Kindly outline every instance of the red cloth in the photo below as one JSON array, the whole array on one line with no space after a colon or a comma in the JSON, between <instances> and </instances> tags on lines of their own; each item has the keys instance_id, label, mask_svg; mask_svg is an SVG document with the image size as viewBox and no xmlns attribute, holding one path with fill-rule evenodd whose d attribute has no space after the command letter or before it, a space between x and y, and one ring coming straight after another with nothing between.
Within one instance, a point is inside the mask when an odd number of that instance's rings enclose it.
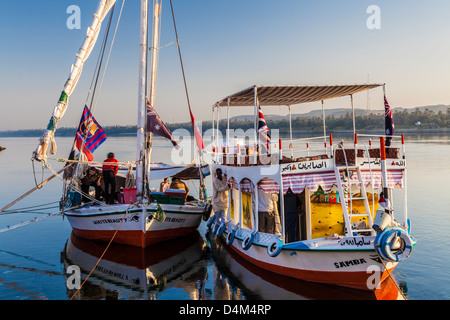
<instances>
[{"instance_id":1,"label":"red cloth","mask_svg":"<svg viewBox=\"0 0 450 320\"><path fill-rule=\"evenodd\" d=\"M114 171L114 175L116 175L118 171L118 160L112 157L105 160L104 159L104 164L103 164L102 169L103 173L105 170L112 170Z\"/></svg>"}]
</instances>

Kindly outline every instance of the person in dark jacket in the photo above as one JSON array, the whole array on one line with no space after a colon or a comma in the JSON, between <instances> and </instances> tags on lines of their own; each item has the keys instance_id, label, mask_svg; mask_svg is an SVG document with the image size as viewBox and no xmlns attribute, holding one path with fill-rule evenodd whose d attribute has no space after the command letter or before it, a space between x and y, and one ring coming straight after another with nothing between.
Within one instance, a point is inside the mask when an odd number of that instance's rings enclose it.
<instances>
[{"instance_id":1,"label":"person in dark jacket","mask_svg":"<svg viewBox=\"0 0 450 320\"><path fill-rule=\"evenodd\" d=\"M89 167L86 174L80 181L81 189L83 193L82 197L82 201L85 203L89 201L90 199L86 196L89 194L89 190L92 185L95 189L95 198L96 200L100 200L100 196L102 191L101 184L101 180L102 176L99 171L95 168L93 167Z\"/></svg>"},{"instance_id":2,"label":"person in dark jacket","mask_svg":"<svg viewBox=\"0 0 450 320\"><path fill-rule=\"evenodd\" d=\"M107 153L107 158L104 162L102 167L103 177L105 188L104 193L105 191L105 204L114 204L114 200L116 185L116 177L118 170L118 160L114 158L114 153Z\"/></svg>"}]
</instances>

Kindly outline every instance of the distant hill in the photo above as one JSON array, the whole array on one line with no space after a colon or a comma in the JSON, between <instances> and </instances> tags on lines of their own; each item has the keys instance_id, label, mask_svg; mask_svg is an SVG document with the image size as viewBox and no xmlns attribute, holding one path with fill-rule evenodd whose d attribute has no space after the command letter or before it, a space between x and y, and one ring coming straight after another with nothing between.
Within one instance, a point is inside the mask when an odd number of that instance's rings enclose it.
<instances>
[{"instance_id":1,"label":"distant hill","mask_svg":"<svg viewBox=\"0 0 450 320\"><path fill-rule=\"evenodd\" d=\"M423 106L412 108L393 108L394 120L397 129L413 129L419 122L435 128L449 128L450 116L450 105L433 105L431 106ZM360 130L371 130L375 128L379 129L384 127L383 110L368 110L355 108L357 128ZM297 114L292 114L293 127L306 132L315 131L322 127L322 110L314 110L307 113ZM326 119L327 128L331 130L346 130L351 128L351 116L349 122L348 115L352 112L347 108L326 109ZM264 115L270 127L279 128L282 133L288 130L289 116L284 116L269 114ZM0 137L40 137L43 133L43 129L28 129L30 130L0 131ZM110 136L132 135L136 134L136 126L129 125L127 126L114 126L104 127L106 134ZM253 115L242 115L230 118L230 128L238 128L247 129L252 127L253 119ZM54 135L61 136L74 137L76 132L76 128L59 128ZM177 128L184 128L191 132L192 128L190 123L165 123L171 132ZM211 125L210 120L203 122L203 130L209 129ZM226 120L222 118L221 122Z\"/></svg>"},{"instance_id":2,"label":"distant hill","mask_svg":"<svg viewBox=\"0 0 450 320\"><path fill-rule=\"evenodd\" d=\"M411 108L392 108L394 113L399 112L406 111L411 113L418 109L421 113L427 109L437 114L440 111L446 113L448 108L450 108L450 105L445 105L441 104L437 105L423 106ZM338 108L334 109L326 109L325 112L326 117L333 116L340 117L352 112L350 108ZM296 114L291 115L292 119L299 118L307 118L318 117L322 118L322 110L320 109L318 110L314 110L306 113ZM383 114L384 110L369 110L365 109L355 108L355 116L366 116L372 114ZM265 113L264 118L268 121L276 121L289 119L289 115L283 116L273 114ZM238 116L230 117L230 121L253 121L253 115L242 115Z\"/></svg>"}]
</instances>

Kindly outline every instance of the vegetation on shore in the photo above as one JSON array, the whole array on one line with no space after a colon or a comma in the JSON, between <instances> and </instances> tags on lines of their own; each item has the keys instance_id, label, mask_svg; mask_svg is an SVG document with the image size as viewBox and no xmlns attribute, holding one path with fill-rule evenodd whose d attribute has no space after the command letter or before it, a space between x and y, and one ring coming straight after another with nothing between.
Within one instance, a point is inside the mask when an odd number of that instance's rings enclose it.
<instances>
[{"instance_id":1,"label":"vegetation on shore","mask_svg":"<svg viewBox=\"0 0 450 320\"><path fill-rule=\"evenodd\" d=\"M418 129L422 128L429 129L446 129L450 128L450 108L445 112L435 112L429 109L421 110L417 108L411 112L405 109L398 111L394 111L394 121L396 130ZM356 127L357 131L371 131L384 129L384 115L371 113L367 115L359 115L355 117ZM297 117L292 120L292 127L294 132L321 132L323 129L323 121L321 117ZM326 123L327 131L343 131L352 130L353 126L351 112L341 116L330 115L326 119ZM27 129L29 130L0 131L0 137L38 137L42 136L44 129ZM127 126L105 126L104 129L108 136L132 135L136 134L136 126L129 125ZM279 129L281 134L289 132L289 121L287 118L280 120L267 120L268 127ZM248 120L230 120L230 129L238 129L247 130L253 128L253 122ZM76 128L58 128L55 135L62 137L74 137L76 132ZM166 124L170 131L174 131L175 129L182 128L192 132L191 122L182 123ZM203 122L201 129L203 132L211 128L211 121ZM220 129L226 128L226 120L220 121Z\"/></svg>"}]
</instances>

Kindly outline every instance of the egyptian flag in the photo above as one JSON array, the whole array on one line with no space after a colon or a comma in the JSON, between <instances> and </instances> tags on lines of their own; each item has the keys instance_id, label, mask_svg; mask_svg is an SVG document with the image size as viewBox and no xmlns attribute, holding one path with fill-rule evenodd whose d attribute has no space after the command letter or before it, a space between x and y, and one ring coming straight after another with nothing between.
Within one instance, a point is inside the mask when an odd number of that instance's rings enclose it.
<instances>
[{"instance_id":1,"label":"egyptian flag","mask_svg":"<svg viewBox=\"0 0 450 320\"><path fill-rule=\"evenodd\" d=\"M390 106L386 98L386 96L384 96L385 114L385 134L388 136L388 135L392 136L394 132L394 124L391 107ZM386 137L386 141L385 143L386 147L391 145L391 141L392 137Z\"/></svg>"},{"instance_id":2,"label":"egyptian flag","mask_svg":"<svg viewBox=\"0 0 450 320\"><path fill-rule=\"evenodd\" d=\"M155 134L166 138L170 140L175 148L178 150L180 147L173 137L171 132L170 131L166 126L154 109L150 104L148 100L146 98L147 112L147 131L151 132Z\"/></svg>"},{"instance_id":3,"label":"egyptian flag","mask_svg":"<svg viewBox=\"0 0 450 320\"><path fill-rule=\"evenodd\" d=\"M260 140L265 143L269 143L271 139L271 138L268 127L265 120L260 106L258 106L259 111L258 124L258 131Z\"/></svg>"},{"instance_id":4,"label":"egyptian flag","mask_svg":"<svg viewBox=\"0 0 450 320\"><path fill-rule=\"evenodd\" d=\"M94 158L92 154L106 139L106 135L102 127L98 123L93 116L87 106L85 106L83 112L78 129L76 135L76 143L75 145L77 149L85 154L89 162Z\"/></svg>"}]
</instances>

